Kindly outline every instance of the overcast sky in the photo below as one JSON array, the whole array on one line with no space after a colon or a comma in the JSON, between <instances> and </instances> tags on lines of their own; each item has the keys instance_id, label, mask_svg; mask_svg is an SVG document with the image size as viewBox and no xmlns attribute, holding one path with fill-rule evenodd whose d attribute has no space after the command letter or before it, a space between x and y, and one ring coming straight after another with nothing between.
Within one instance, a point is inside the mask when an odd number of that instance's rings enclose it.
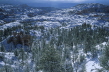
<instances>
[{"instance_id":1,"label":"overcast sky","mask_svg":"<svg viewBox=\"0 0 109 72\"><path fill-rule=\"evenodd\" d=\"M109 3L109 0L0 0L1 1L8 1L6 2L10 1L14 1L27 2L44 2L42 1L46 2L44 1L49 1L52 2L50 1L63 2L70 2L75 3L88 2L99 2L97 3L102 2L104 2Z\"/></svg>"},{"instance_id":2,"label":"overcast sky","mask_svg":"<svg viewBox=\"0 0 109 72\"><path fill-rule=\"evenodd\" d=\"M108 4L109 6L109 0L0 0L0 3L5 2L5 3L12 2L18 2L27 3L31 3L35 2L33 3L38 2L36 3L41 2L39 3L48 2L58 2L71 3L95 3Z\"/></svg>"},{"instance_id":3,"label":"overcast sky","mask_svg":"<svg viewBox=\"0 0 109 72\"><path fill-rule=\"evenodd\" d=\"M102 2L104 2L109 3L109 0L18 0L19 1L25 1L36 2L41 1L39 2L44 1L50 1L63 2L68 2L75 3L88 2L99 2L97 3ZM16 1L17 1L17 0L16 0Z\"/></svg>"}]
</instances>

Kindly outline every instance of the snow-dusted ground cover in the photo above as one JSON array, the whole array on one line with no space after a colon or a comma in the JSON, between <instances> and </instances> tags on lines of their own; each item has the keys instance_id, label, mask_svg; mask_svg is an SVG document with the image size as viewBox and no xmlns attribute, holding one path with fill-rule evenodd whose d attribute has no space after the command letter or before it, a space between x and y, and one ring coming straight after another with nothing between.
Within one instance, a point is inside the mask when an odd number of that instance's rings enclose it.
<instances>
[{"instance_id":1,"label":"snow-dusted ground cover","mask_svg":"<svg viewBox=\"0 0 109 72\"><path fill-rule=\"evenodd\" d=\"M19 60L18 57L17 58L13 52L0 52L0 67L2 67L6 65L13 67L11 68L20 69L18 70L23 72L22 70L22 66L21 68L20 65L22 61L23 60ZM99 69L103 69L102 68L100 65L99 60L99 56L96 58L91 58L91 54L89 52L87 57L86 55L85 61L86 59L85 66L86 72L96 72L98 68ZM32 57L31 53L28 53L28 56L26 60L24 61L27 65L28 63L30 68L31 68L31 72L35 71L33 70L32 71L32 67L34 69L34 65L36 65L34 63L36 62L32 61L31 57L32 59ZM85 55L85 52L84 54L82 50L80 50L79 53L83 55ZM18 50L18 48L21 49L19 44L17 48ZM100 45L96 45L99 46L98 49L100 48ZM104 46L105 43L100 44L102 45L103 44ZM6 48L9 48L9 46L7 43L8 47ZM80 68L77 69L81 69L81 65ZM15 50L15 49L16 48L12 49ZM27 55L27 52L25 52L26 53ZM8 61L3 61L6 60ZM84 65L84 62L83 63ZM25 66L24 67L25 69Z\"/></svg>"},{"instance_id":2,"label":"snow-dusted ground cover","mask_svg":"<svg viewBox=\"0 0 109 72\"><path fill-rule=\"evenodd\" d=\"M1 26L0 25L0 29L5 29L15 27L21 25L19 22L12 22L10 23L5 24Z\"/></svg>"},{"instance_id":3,"label":"snow-dusted ground cover","mask_svg":"<svg viewBox=\"0 0 109 72\"><path fill-rule=\"evenodd\" d=\"M27 16L28 12L33 13L37 12L38 13L43 10L35 9L31 9L31 11L25 10L25 12L23 14L17 13L15 17L16 17L14 22L6 23L2 20L0 20L0 23L3 23L0 26L0 30L5 30L3 29L10 28L20 26L24 26L28 24L34 27L35 26L37 25L38 27L43 26L46 30L37 30L36 28L32 29L29 30L30 34L37 40L43 38L43 33L41 32L44 32L46 37L48 34L50 33L46 31L53 28L65 29L69 29L77 26L81 26L84 23L92 25L92 29L94 25L97 26L101 26L108 27L109 25L109 13L100 13L95 11L95 12L79 14L77 14L79 10L80 11L81 11L85 9L92 8L104 8L105 6L106 5L96 4L91 3L93 4L82 4L71 8L65 9L54 11L52 11L43 15L37 15L33 17L31 17ZM15 69L17 69L22 72L23 72L22 67L26 72L26 66L24 66L20 67L22 63L22 59L16 59L19 58L15 56L14 52L6 52L8 51L12 51L16 50L16 48L19 49L19 50L22 49L22 46L25 50L29 47L24 47L21 45L19 43L15 49L13 45L13 43L7 44L7 39L9 38L7 38L0 42L4 47L7 51L5 52L0 52L0 67L2 67L6 65L10 66ZM80 56L81 54L85 55L85 62L82 63L86 65L85 66L86 72L96 72L98 68L99 69L103 69L102 68L100 65L99 58L101 53L99 52L98 55L96 58L91 58L92 54L91 56L90 52L86 54L82 51L84 50L79 50ZM28 57L24 60L25 65L29 65L27 67L29 67L30 71L30 72L34 72L35 62L30 58L32 58L32 54L27 52L24 53L28 55ZM104 42L96 46L96 50L100 51L104 48L99 46L101 46L101 45L105 46L106 44L106 42ZM14 6L10 5L1 5L0 8L5 8L5 10L10 11L8 8L11 7L11 8ZM41 42L44 40L49 43L49 37L47 37L39 42L39 44L43 44ZM58 32L57 35L54 35L57 40L56 36L57 38L58 36ZM50 36L50 39L54 38L52 37L54 36ZM9 61L4 61L5 59ZM71 60L72 64L73 67L73 63ZM10 61L9 62L9 63L6 62ZM75 64L76 62L76 61L74 62ZM80 69L82 68L77 68ZM75 66L74 68L76 68ZM40 72L42 72L41 70ZM51 32L52 34L52 31ZM77 60L78 62L78 59Z\"/></svg>"},{"instance_id":4,"label":"snow-dusted ground cover","mask_svg":"<svg viewBox=\"0 0 109 72\"><path fill-rule=\"evenodd\" d=\"M46 21L43 23L41 23L45 26L50 24L51 27L51 25L53 26L58 24L59 21L61 24L64 23L66 24L66 27L72 27L76 25L82 25L84 23L95 25L99 26L102 25L100 26L104 25L102 26L108 26L109 22L108 20L105 20L109 18L104 16L109 16L109 14L105 13L100 13L94 12L86 14L79 14L81 15L76 14L75 15L76 11L80 10L80 11L85 9L97 7L98 8L106 7L103 5L97 4L93 4L93 3L91 4L82 4L71 8L65 9L54 11L51 12L44 15L40 15L30 18L27 16L25 15L28 13L26 13L19 18L21 18L20 21L24 20L28 22L31 22L31 19L33 23L34 21L34 25L36 23L37 25L37 21ZM15 25L15 23L18 24L17 22L12 22L14 23L10 25ZM69 14L69 12L74 12L71 14ZM9 26L7 25L6 25L7 27ZM34 13L32 10L31 11ZM38 10L37 11L38 13ZM16 19L17 21L17 18ZM49 22L50 21L52 22ZM54 23L55 22L57 23ZM60 24L59 25L60 27ZM4 28L4 25L3 26Z\"/></svg>"}]
</instances>

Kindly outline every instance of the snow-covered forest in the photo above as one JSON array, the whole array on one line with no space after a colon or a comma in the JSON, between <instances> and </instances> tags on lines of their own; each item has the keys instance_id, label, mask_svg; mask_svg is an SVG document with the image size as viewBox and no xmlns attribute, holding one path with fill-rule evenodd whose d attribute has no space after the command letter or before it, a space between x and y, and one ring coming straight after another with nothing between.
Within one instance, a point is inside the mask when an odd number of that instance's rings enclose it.
<instances>
[{"instance_id":1,"label":"snow-covered forest","mask_svg":"<svg viewBox=\"0 0 109 72\"><path fill-rule=\"evenodd\" d=\"M64 9L48 8L34 8L24 4L25 5L15 5L1 4L0 7L0 72L108 72L109 70L109 26L109 6L104 5L91 3L92 4L80 4L71 8Z\"/></svg>"}]
</instances>

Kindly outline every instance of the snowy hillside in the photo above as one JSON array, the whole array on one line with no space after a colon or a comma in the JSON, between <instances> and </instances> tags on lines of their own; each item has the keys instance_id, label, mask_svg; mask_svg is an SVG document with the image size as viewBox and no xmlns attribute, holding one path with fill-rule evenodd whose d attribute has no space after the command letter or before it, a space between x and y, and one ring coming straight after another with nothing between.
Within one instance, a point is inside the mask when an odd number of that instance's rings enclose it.
<instances>
[{"instance_id":1,"label":"snowy hillside","mask_svg":"<svg viewBox=\"0 0 109 72\"><path fill-rule=\"evenodd\" d=\"M104 5L96 3L92 3L88 4L80 4L76 6L70 8L64 9L59 9L46 7L46 8L42 7L42 8L29 7L29 6L25 4L21 5L10 5L4 4L0 5L0 72L108 72L109 70L109 64L108 66L109 59L108 54L109 56L108 50L109 52L109 6Z\"/></svg>"}]
</instances>

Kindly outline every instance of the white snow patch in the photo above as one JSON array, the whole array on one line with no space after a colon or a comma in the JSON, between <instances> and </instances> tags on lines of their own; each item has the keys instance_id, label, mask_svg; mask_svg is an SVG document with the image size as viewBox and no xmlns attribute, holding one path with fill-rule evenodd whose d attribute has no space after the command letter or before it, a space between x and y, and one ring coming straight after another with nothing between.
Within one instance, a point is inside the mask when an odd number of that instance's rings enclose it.
<instances>
[{"instance_id":1,"label":"white snow patch","mask_svg":"<svg viewBox=\"0 0 109 72\"><path fill-rule=\"evenodd\" d=\"M96 72L97 69L101 69L103 67L100 66L98 60L97 62L98 59L97 58L92 60L91 59L87 59L86 68L86 72Z\"/></svg>"},{"instance_id":2,"label":"white snow patch","mask_svg":"<svg viewBox=\"0 0 109 72\"><path fill-rule=\"evenodd\" d=\"M5 24L2 26L0 26L0 29L5 29L10 27L14 27L22 24L18 23L20 22L12 22L10 23Z\"/></svg>"},{"instance_id":3,"label":"white snow patch","mask_svg":"<svg viewBox=\"0 0 109 72\"><path fill-rule=\"evenodd\" d=\"M6 64L3 62L4 61L0 62L0 65L4 66Z\"/></svg>"},{"instance_id":4,"label":"white snow patch","mask_svg":"<svg viewBox=\"0 0 109 72\"><path fill-rule=\"evenodd\" d=\"M37 25L47 27L58 27L62 25L58 22L46 21L42 22L38 22Z\"/></svg>"}]
</instances>

